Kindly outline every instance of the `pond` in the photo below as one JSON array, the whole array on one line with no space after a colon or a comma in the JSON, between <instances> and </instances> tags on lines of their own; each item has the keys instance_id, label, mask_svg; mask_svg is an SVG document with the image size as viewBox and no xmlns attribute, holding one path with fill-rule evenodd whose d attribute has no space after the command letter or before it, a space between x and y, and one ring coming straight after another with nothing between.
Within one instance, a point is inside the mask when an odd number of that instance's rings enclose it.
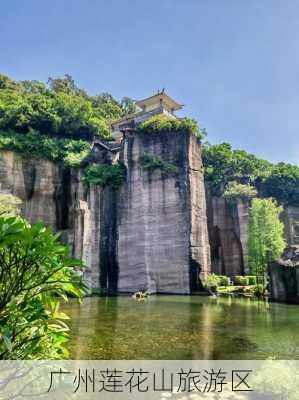
<instances>
[{"instance_id":1,"label":"pond","mask_svg":"<svg viewBox=\"0 0 299 400\"><path fill-rule=\"evenodd\" d=\"M255 360L273 357L280 359L299 359L299 306L269 303L248 298L184 296L152 296L142 302L129 297L121 296L117 297L96 297L86 298L81 305L72 300L62 308L70 315L71 340L69 346L70 354L73 359L173 359L187 360L192 359L248 359Z\"/></svg>"}]
</instances>

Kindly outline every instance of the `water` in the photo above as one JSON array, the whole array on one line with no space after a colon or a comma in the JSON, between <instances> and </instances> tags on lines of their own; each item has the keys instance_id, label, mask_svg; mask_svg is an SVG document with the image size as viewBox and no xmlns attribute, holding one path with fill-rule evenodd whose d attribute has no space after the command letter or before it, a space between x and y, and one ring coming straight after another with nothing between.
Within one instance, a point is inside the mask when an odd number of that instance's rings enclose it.
<instances>
[{"instance_id":1,"label":"water","mask_svg":"<svg viewBox=\"0 0 299 400\"><path fill-rule=\"evenodd\" d=\"M86 298L82 304L72 301L64 306L63 310L71 316L70 326L71 330L70 352L73 359L207 359L264 359L271 357L282 359L299 359L299 307L281 304L272 304L247 298L214 298L195 296L152 296L141 303L129 297L121 297L105 298Z\"/></svg>"}]
</instances>

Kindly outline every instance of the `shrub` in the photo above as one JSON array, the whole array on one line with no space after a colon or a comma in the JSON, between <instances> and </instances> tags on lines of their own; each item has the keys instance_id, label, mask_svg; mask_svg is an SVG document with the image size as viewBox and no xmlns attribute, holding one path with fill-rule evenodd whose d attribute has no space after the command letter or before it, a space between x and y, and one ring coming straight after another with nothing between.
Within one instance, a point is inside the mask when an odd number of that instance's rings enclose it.
<instances>
[{"instance_id":1,"label":"shrub","mask_svg":"<svg viewBox=\"0 0 299 400\"><path fill-rule=\"evenodd\" d=\"M82 265L81 261L69 258L69 248L60 243L58 234L53 235L50 229L39 223L31 226L28 222L19 217L0 217L0 355L0 359L54 359L67 358L68 354L65 346L68 339L68 328L64 321L68 317L59 311L59 303L60 299L66 300L68 295L79 297L83 295L85 288L82 282L80 269Z\"/></svg>"},{"instance_id":2,"label":"shrub","mask_svg":"<svg viewBox=\"0 0 299 400\"><path fill-rule=\"evenodd\" d=\"M248 285L256 285L257 283L257 277L255 276L250 275L248 276L247 277L248 281Z\"/></svg>"},{"instance_id":3,"label":"shrub","mask_svg":"<svg viewBox=\"0 0 299 400\"><path fill-rule=\"evenodd\" d=\"M36 131L31 130L28 134L22 134L14 132L0 132L0 149L5 150L12 150L30 157L43 158L55 162L62 162L67 165L74 167L80 166L88 155L90 155L92 144L84 140L60 139L53 137L52 138L45 135L42 135Z\"/></svg>"},{"instance_id":4,"label":"shrub","mask_svg":"<svg viewBox=\"0 0 299 400\"><path fill-rule=\"evenodd\" d=\"M230 278L224 275L218 275L218 278L219 286L223 286L225 287L230 286Z\"/></svg>"},{"instance_id":5,"label":"shrub","mask_svg":"<svg viewBox=\"0 0 299 400\"><path fill-rule=\"evenodd\" d=\"M158 115L150 118L139 125L136 132L143 133L152 133L175 132L190 132L200 139L204 138L204 133L200 129L195 121L191 119L187 118L180 119L173 117L165 115Z\"/></svg>"},{"instance_id":6,"label":"shrub","mask_svg":"<svg viewBox=\"0 0 299 400\"><path fill-rule=\"evenodd\" d=\"M92 165L86 168L84 172L84 179L85 183L99 185L104 188L108 186L114 190L118 190L124 182L125 176L125 168L123 164L119 163L114 165L110 165L102 164Z\"/></svg>"},{"instance_id":7,"label":"shrub","mask_svg":"<svg viewBox=\"0 0 299 400\"><path fill-rule=\"evenodd\" d=\"M229 200L234 200L239 199L248 200L252 198L257 196L257 192L255 188L254 187L250 185L240 184L236 182L232 181L234 182L229 182L224 192L224 197Z\"/></svg>"},{"instance_id":8,"label":"shrub","mask_svg":"<svg viewBox=\"0 0 299 400\"><path fill-rule=\"evenodd\" d=\"M247 276L235 276L234 279L234 284L238 286L247 286L249 285L249 281Z\"/></svg>"},{"instance_id":9,"label":"shrub","mask_svg":"<svg viewBox=\"0 0 299 400\"><path fill-rule=\"evenodd\" d=\"M214 274L210 274L207 278L205 282L206 286L211 289L217 289L218 285L219 287L219 282L218 275Z\"/></svg>"},{"instance_id":10,"label":"shrub","mask_svg":"<svg viewBox=\"0 0 299 400\"><path fill-rule=\"evenodd\" d=\"M263 296L265 291L264 289L264 285L262 284L258 284L254 286L254 295L257 297L261 297Z\"/></svg>"},{"instance_id":11,"label":"shrub","mask_svg":"<svg viewBox=\"0 0 299 400\"><path fill-rule=\"evenodd\" d=\"M162 174L177 174L178 170L177 166L171 163L164 161L160 158L156 156L152 155L148 153L144 153L141 157L140 155L139 161L143 169L152 171L156 169L160 170Z\"/></svg>"}]
</instances>

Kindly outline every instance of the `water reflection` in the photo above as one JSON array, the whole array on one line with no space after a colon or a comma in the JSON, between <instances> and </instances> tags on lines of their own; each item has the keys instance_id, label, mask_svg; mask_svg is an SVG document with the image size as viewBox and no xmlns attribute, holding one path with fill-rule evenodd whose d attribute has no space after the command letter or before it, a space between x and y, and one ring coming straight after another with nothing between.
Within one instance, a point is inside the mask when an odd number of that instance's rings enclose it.
<instances>
[{"instance_id":1,"label":"water reflection","mask_svg":"<svg viewBox=\"0 0 299 400\"><path fill-rule=\"evenodd\" d=\"M270 357L289 359L299 358L299 329L298 308L294 306L267 303L246 298L207 298L196 296L152 296L142 303L128 297L86 298L81 306L73 301L63 307L72 318L70 323L72 339L70 345L71 356L75 359L263 359Z\"/></svg>"}]
</instances>

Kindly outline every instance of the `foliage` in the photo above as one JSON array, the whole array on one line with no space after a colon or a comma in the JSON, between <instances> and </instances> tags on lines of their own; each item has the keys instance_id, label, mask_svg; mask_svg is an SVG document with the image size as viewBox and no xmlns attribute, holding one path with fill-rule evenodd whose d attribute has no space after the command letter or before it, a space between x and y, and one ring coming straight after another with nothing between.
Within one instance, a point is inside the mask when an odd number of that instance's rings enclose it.
<instances>
[{"instance_id":1,"label":"foliage","mask_svg":"<svg viewBox=\"0 0 299 400\"><path fill-rule=\"evenodd\" d=\"M247 276L235 276L234 279L234 284L237 286L248 286L249 284L249 280Z\"/></svg>"},{"instance_id":2,"label":"foliage","mask_svg":"<svg viewBox=\"0 0 299 400\"><path fill-rule=\"evenodd\" d=\"M64 321L68 317L59 311L59 305L60 299L67 300L67 295L81 297L84 291L84 287L81 280L81 262L70 258L68 248L60 243L58 235L53 235L50 229L45 227L40 223L31 226L28 222L19 217L0 217L0 359L43 359L50 358L55 359L66 358L68 354L65 345L68 339L68 329Z\"/></svg>"},{"instance_id":3,"label":"foliage","mask_svg":"<svg viewBox=\"0 0 299 400\"><path fill-rule=\"evenodd\" d=\"M103 188L108 186L115 190L119 189L123 183L125 179L125 168L123 164L119 163L114 165L100 164L92 165L86 168L85 171L84 181L88 184L93 184L102 186Z\"/></svg>"},{"instance_id":4,"label":"foliage","mask_svg":"<svg viewBox=\"0 0 299 400\"><path fill-rule=\"evenodd\" d=\"M215 145L205 144L203 151L203 160L205 175L205 179L208 183L214 195L221 195L224 189L230 196L238 193L231 193L231 182L236 182L239 184L246 184L255 187L262 197L275 197L279 202L297 206L299 206L299 167L294 165L281 163L274 165L251 154L241 150L233 150L230 144L226 143ZM253 190L243 194L253 196Z\"/></svg>"},{"instance_id":5,"label":"foliage","mask_svg":"<svg viewBox=\"0 0 299 400\"><path fill-rule=\"evenodd\" d=\"M20 211L19 208L22 202L19 198L11 194L0 193L0 217L7 216L11 216L18 215Z\"/></svg>"},{"instance_id":6,"label":"foliage","mask_svg":"<svg viewBox=\"0 0 299 400\"><path fill-rule=\"evenodd\" d=\"M219 194L222 188L226 186L228 182L239 180L239 179L247 181L246 183L254 183L257 177L262 177L270 173L272 165L268 162L258 158L253 155L241 150L233 150L230 144L226 143L215 145L205 144L203 151L203 161L205 172L205 179L210 185L214 194Z\"/></svg>"},{"instance_id":7,"label":"foliage","mask_svg":"<svg viewBox=\"0 0 299 400\"><path fill-rule=\"evenodd\" d=\"M162 172L161 173L166 175L169 174L177 174L178 170L177 166L171 163L164 161L160 158L151 154L148 153L144 153L144 154L140 156L139 161L143 169L146 170L152 171L158 169Z\"/></svg>"},{"instance_id":8,"label":"foliage","mask_svg":"<svg viewBox=\"0 0 299 400\"><path fill-rule=\"evenodd\" d=\"M204 138L203 131L201 131L197 124L194 120L187 118L180 119L173 117L165 115L158 115L150 118L142 123L138 127L137 132L142 133L153 133L158 134L156 133L173 132L191 132L200 139Z\"/></svg>"},{"instance_id":9,"label":"foliage","mask_svg":"<svg viewBox=\"0 0 299 400\"><path fill-rule=\"evenodd\" d=\"M213 273L208 276L205 282L206 287L210 288L211 289L217 289L219 285L219 280L218 275L217 275Z\"/></svg>"},{"instance_id":10,"label":"foliage","mask_svg":"<svg viewBox=\"0 0 299 400\"><path fill-rule=\"evenodd\" d=\"M218 280L219 286L221 286L225 287L230 286L230 278L228 276L222 275L218 275Z\"/></svg>"},{"instance_id":11,"label":"foliage","mask_svg":"<svg viewBox=\"0 0 299 400\"><path fill-rule=\"evenodd\" d=\"M131 98L127 97L123 97L121 101L121 105L125 112L125 114L132 114L136 112L137 110L137 108L134 101Z\"/></svg>"},{"instance_id":12,"label":"foliage","mask_svg":"<svg viewBox=\"0 0 299 400\"><path fill-rule=\"evenodd\" d=\"M229 182L224 192L224 197L229 200L234 200L239 199L248 200L252 198L257 196L257 192L255 188L251 185L247 184L241 184L234 181L230 182Z\"/></svg>"},{"instance_id":13,"label":"foliage","mask_svg":"<svg viewBox=\"0 0 299 400\"><path fill-rule=\"evenodd\" d=\"M286 203L290 205L299 206L299 167L290 164L280 163L272 168L271 174L264 179L261 183L261 190L263 195L267 197L273 197L279 201L279 202Z\"/></svg>"},{"instance_id":14,"label":"foliage","mask_svg":"<svg viewBox=\"0 0 299 400\"><path fill-rule=\"evenodd\" d=\"M27 133L32 129L48 136L52 137L82 139L90 140L96 135L106 138L110 136L110 129L109 122L114 119L124 115L128 111L110 95L106 93L95 96L90 96L83 90L77 87L73 79L68 75L62 78L49 78L48 85L35 81L14 81L4 75L0 75L0 130L9 131L13 131L23 134Z\"/></svg>"},{"instance_id":15,"label":"foliage","mask_svg":"<svg viewBox=\"0 0 299 400\"><path fill-rule=\"evenodd\" d=\"M253 275L248 275L247 277L248 281L248 285L256 285L257 283L257 277Z\"/></svg>"},{"instance_id":16,"label":"foliage","mask_svg":"<svg viewBox=\"0 0 299 400\"><path fill-rule=\"evenodd\" d=\"M279 218L282 211L282 207L278 206L275 200L271 199L253 199L251 207L249 211L249 236L248 241L249 263L251 270L251 272L257 276L264 276L267 270L268 263L272 261L280 256L285 246L284 233L284 227Z\"/></svg>"},{"instance_id":17,"label":"foliage","mask_svg":"<svg viewBox=\"0 0 299 400\"><path fill-rule=\"evenodd\" d=\"M80 166L86 157L90 154L91 148L91 144L84 140L76 140L63 138L59 139L55 137L52 138L42 135L35 131L30 131L29 133L23 134L12 132L0 132L0 149L16 151L29 157L44 158L56 162L61 161L70 166Z\"/></svg>"}]
</instances>

